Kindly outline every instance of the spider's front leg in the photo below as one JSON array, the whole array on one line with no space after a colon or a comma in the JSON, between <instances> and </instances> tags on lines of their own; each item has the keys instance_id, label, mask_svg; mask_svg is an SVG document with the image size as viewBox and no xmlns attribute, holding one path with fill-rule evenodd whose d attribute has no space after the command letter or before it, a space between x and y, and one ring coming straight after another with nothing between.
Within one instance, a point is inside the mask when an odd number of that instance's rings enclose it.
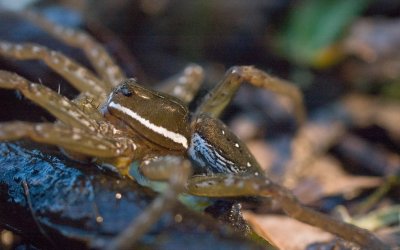
<instances>
[{"instance_id":1,"label":"spider's front leg","mask_svg":"<svg viewBox=\"0 0 400 250\"><path fill-rule=\"evenodd\" d=\"M51 22L33 12L24 12L24 16L39 26L57 39L69 45L70 46L82 49L92 65L105 83L107 87L107 91L109 91L116 86L123 80L127 78L119 66L115 63L113 58L108 53L105 48L92 37L84 31L61 26Z\"/></svg>"},{"instance_id":2,"label":"spider's front leg","mask_svg":"<svg viewBox=\"0 0 400 250\"><path fill-rule=\"evenodd\" d=\"M14 73L2 70L0 70L0 88L18 90L25 97L45 109L56 118L69 126L85 130L94 131L98 129L98 125L92 117L94 114L89 114L85 113L73 102L43 85L30 82L26 79Z\"/></svg>"},{"instance_id":3,"label":"spider's front leg","mask_svg":"<svg viewBox=\"0 0 400 250\"><path fill-rule=\"evenodd\" d=\"M107 89L105 83L96 77L91 71L59 52L54 51L40 45L27 43L17 44L1 41L0 42L0 55L20 60L28 60L32 59L41 60L47 65L71 83L75 88L81 92L88 93L97 98L101 101L105 98Z\"/></svg>"},{"instance_id":4,"label":"spider's front leg","mask_svg":"<svg viewBox=\"0 0 400 250\"><path fill-rule=\"evenodd\" d=\"M24 138L28 138L34 141L47 144L59 146L59 147L69 151L93 157L110 158L114 157L120 154L120 150L115 146L115 142L98 134L91 133L87 131L76 128L72 128L63 124L41 123L17 122L6 122L0 123L0 140L5 141L16 140Z\"/></svg>"},{"instance_id":5,"label":"spider's front leg","mask_svg":"<svg viewBox=\"0 0 400 250\"><path fill-rule=\"evenodd\" d=\"M51 123L39 123L17 122L8 122L0 123L0 141L7 141L23 139L29 139L41 143L57 146L63 150L66 154L75 160L84 161L95 160L100 163L108 163L117 168L119 173L123 176L129 176L129 166L135 157L141 158L145 153L140 144L136 144L133 140L125 138L114 138L106 136L100 133L73 128L60 123L53 124Z\"/></svg>"},{"instance_id":6,"label":"spider's front leg","mask_svg":"<svg viewBox=\"0 0 400 250\"><path fill-rule=\"evenodd\" d=\"M294 105L295 114L298 124L301 124L305 119L305 113L302 94L296 86L284 80L272 76L261 70L251 66L235 66L228 70L224 78L205 98L202 103L195 112L196 115L206 113L215 118L219 117L222 112L231 101L242 83L248 83L256 87L262 88L276 93L288 96L293 101Z\"/></svg>"}]
</instances>

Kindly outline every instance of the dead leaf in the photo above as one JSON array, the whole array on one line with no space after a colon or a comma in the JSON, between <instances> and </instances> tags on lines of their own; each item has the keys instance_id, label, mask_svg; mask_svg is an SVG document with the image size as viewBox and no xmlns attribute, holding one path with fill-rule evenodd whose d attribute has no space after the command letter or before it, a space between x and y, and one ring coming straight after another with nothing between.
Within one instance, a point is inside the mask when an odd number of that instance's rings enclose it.
<instances>
[{"instance_id":1,"label":"dead leaf","mask_svg":"<svg viewBox=\"0 0 400 250\"><path fill-rule=\"evenodd\" d=\"M246 210L243 214L245 219L248 221L251 226L257 233L279 249L292 250L302 250L312 243L329 241L333 239L333 235L322 230L300 222L285 216L277 215L257 215Z\"/></svg>"},{"instance_id":2,"label":"dead leaf","mask_svg":"<svg viewBox=\"0 0 400 250\"><path fill-rule=\"evenodd\" d=\"M348 175L343 169L339 161L330 156L323 156L315 160L307 169L308 171L307 176L299 180L293 191L302 203L309 204L323 197L335 195L343 195L350 198L357 194L361 190L367 188L371 188L379 186L382 182L381 177L358 176Z\"/></svg>"}]
</instances>

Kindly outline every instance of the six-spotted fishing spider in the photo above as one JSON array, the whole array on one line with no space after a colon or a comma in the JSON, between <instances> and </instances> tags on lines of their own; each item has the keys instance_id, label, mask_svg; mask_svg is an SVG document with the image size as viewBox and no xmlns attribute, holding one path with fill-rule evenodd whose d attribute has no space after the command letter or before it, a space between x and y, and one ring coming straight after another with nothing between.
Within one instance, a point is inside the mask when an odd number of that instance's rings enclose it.
<instances>
[{"instance_id":1,"label":"six-spotted fishing spider","mask_svg":"<svg viewBox=\"0 0 400 250\"><path fill-rule=\"evenodd\" d=\"M42 85L30 82L17 74L0 70L0 88L19 90L24 96L48 111L58 120L54 123L5 122L0 124L0 140L17 140L23 138L28 138L34 141L58 146L70 157L77 160L94 160L100 164L112 165L124 176L129 176L129 166L134 161L140 161L140 172L149 179L169 181L169 188L159 196L145 212L135 220L129 228L110 244L110 249L126 248L142 236L167 208L173 205L179 192L183 191L193 195L212 197L225 197L248 196L270 197L278 201L285 212L290 216L333 233L340 237L371 249L381 249L385 246L369 232L329 217L301 205L290 192L265 177L257 162L245 146L218 118L243 82L290 97L294 103L294 112L300 124L304 118L302 96L296 87L251 66L232 67L226 74L224 78L205 98L193 114L189 113L187 105L192 99L202 80L202 67L190 64L179 76L170 80L164 89L164 93L144 88L133 79L127 79L121 70L101 45L83 31L78 31L56 25L32 13L27 13L26 16L56 38L71 46L82 49L98 74L97 75L71 59L60 53L39 45L26 43L17 44L0 41L0 54L5 57L21 60L36 59L42 61L72 84L81 93L77 98L70 100Z\"/></svg>"}]
</instances>

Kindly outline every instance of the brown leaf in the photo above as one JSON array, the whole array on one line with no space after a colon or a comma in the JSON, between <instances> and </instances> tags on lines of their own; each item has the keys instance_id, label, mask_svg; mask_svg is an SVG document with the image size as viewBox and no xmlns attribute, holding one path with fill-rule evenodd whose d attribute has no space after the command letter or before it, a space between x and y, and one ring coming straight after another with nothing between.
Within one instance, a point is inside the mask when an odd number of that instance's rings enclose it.
<instances>
[{"instance_id":1,"label":"brown leaf","mask_svg":"<svg viewBox=\"0 0 400 250\"><path fill-rule=\"evenodd\" d=\"M293 191L302 202L307 204L326 196L337 195L341 194L349 198L355 195L362 189L376 187L382 183L382 179L378 177L360 176L356 176L350 175L343 171L342 167L338 161L332 157L328 156L324 156L317 159L307 168L308 172L307 176L300 180L299 181Z\"/></svg>"},{"instance_id":2,"label":"brown leaf","mask_svg":"<svg viewBox=\"0 0 400 250\"><path fill-rule=\"evenodd\" d=\"M333 235L322 230L308 225L285 216L275 215L257 215L246 210L243 214L245 218L257 233L279 249L292 250L303 250L309 245L316 242L329 241L333 239Z\"/></svg>"}]
</instances>

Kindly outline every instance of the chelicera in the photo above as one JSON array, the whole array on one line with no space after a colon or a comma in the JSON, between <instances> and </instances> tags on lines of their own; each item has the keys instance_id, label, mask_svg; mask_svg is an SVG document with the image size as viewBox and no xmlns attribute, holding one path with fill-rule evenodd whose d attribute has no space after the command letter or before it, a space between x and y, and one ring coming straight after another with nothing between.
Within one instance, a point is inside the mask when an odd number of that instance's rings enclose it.
<instances>
[{"instance_id":1,"label":"chelicera","mask_svg":"<svg viewBox=\"0 0 400 250\"><path fill-rule=\"evenodd\" d=\"M250 196L271 197L277 200L288 215L302 221L325 229L343 238L370 249L381 249L385 247L380 241L367 231L334 219L302 206L288 190L274 183L265 176L259 165L247 148L218 118L229 103L242 83L248 83L254 86L286 95L293 100L296 119L300 124L304 119L304 114L301 94L297 88L281 79L272 77L263 71L251 66L239 66L231 68L222 80L204 99L194 112L190 113L187 106L195 94L203 78L203 69L197 65L190 65L178 76L170 80L163 87L164 93L145 88L138 84L135 79L128 79L103 47L85 32L74 30L56 25L32 13L27 13L26 16L56 38L71 46L82 48L98 75L71 59L60 53L36 44L15 44L0 40L0 55L19 60L37 59L41 60L72 84L81 94L74 99L70 100L40 84L30 82L17 74L0 70L0 88L19 90L24 96L48 111L58 120L54 123L5 122L0 124L0 141L27 138L37 142L59 146L68 156L76 160L89 160L114 166L122 176L133 178L129 173L129 167L134 160L140 162L140 171L143 176L153 180L169 181L169 188L155 200L145 213L138 217L125 232L110 244L110 249L126 247L126 242L135 242L159 217L165 209L169 209L176 199L177 194L183 191L194 195L214 197Z\"/></svg>"}]
</instances>

